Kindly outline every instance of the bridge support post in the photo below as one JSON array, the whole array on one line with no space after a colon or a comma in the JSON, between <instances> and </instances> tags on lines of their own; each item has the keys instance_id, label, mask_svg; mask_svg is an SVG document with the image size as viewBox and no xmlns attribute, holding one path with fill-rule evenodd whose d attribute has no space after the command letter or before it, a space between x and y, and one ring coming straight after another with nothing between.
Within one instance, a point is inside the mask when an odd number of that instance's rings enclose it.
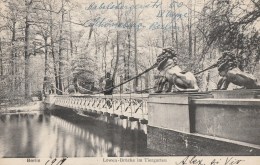
<instances>
[{"instance_id":1,"label":"bridge support post","mask_svg":"<svg viewBox=\"0 0 260 165\"><path fill-rule=\"evenodd\" d=\"M45 97L43 104L44 102L44 108L47 109L51 110L54 109L54 106L56 98L55 96L57 95L47 95L49 96Z\"/></svg>"},{"instance_id":2,"label":"bridge support post","mask_svg":"<svg viewBox=\"0 0 260 165\"><path fill-rule=\"evenodd\" d=\"M162 152L166 152L168 154L173 154L173 155L181 153L173 150L168 150L175 145L174 142L176 137L168 136L167 132L178 133L178 132L183 133L189 133L193 132L193 126L194 124L192 115L191 106L190 102L192 98L203 98L212 97L211 95L204 93L194 93L187 93L159 94L150 94L148 101L148 112L149 110L148 117L147 140L148 148ZM182 137L177 137L180 138Z\"/></svg>"},{"instance_id":3,"label":"bridge support post","mask_svg":"<svg viewBox=\"0 0 260 165\"><path fill-rule=\"evenodd\" d=\"M260 137L260 121L258 120L260 117L260 99L238 99L239 94L233 95L232 92L222 95L212 93L215 97L214 99L212 95L199 93L159 95L154 94L149 96L148 105L148 121L149 119L147 130L147 147L150 149L162 152L171 155L255 155L260 155L260 142L257 137ZM236 98L231 97L236 96Z\"/></svg>"}]
</instances>

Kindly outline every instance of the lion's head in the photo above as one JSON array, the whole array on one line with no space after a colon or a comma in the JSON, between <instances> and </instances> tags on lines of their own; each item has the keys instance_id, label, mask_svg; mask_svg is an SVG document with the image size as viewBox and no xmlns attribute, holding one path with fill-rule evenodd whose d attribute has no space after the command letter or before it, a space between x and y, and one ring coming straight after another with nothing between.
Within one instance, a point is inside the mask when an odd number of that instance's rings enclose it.
<instances>
[{"instance_id":1,"label":"lion's head","mask_svg":"<svg viewBox=\"0 0 260 165\"><path fill-rule=\"evenodd\" d=\"M177 66L177 55L173 48L169 47L171 48L164 48L161 54L157 56L157 58L156 62L157 68L158 70L162 70L164 67L170 63L175 63Z\"/></svg>"},{"instance_id":2,"label":"lion's head","mask_svg":"<svg viewBox=\"0 0 260 165\"><path fill-rule=\"evenodd\" d=\"M220 72L227 70L232 70L234 68L239 67L241 70L242 58L240 56L236 56L233 52L229 51L224 51L222 55L218 60L217 65L219 73Z\"/></svg>"}]
</instances>

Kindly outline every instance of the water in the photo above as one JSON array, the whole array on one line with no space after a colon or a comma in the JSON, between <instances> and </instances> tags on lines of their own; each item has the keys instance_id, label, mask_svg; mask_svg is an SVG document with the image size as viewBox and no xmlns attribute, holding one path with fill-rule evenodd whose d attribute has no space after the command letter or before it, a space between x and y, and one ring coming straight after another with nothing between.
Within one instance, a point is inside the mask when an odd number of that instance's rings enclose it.
<instances>
[{"instance_id":1,"label":"water","mask_svg":"<svg viewBox=\"0 0 260 165\"><path fill-rule=\"evenodd\" d=\"M148 150L147 147L146 125L139 124L138 122L130 122L127 120L103 116L103 115L95 118L89 117L83 117L67 111L60 110L47 113L46 111L35 111L28 113L4 114L0 114L0 157L49 157L89 157L126 156L141 156L156 155L156 153Z\"/></svg>"}]
</instances>

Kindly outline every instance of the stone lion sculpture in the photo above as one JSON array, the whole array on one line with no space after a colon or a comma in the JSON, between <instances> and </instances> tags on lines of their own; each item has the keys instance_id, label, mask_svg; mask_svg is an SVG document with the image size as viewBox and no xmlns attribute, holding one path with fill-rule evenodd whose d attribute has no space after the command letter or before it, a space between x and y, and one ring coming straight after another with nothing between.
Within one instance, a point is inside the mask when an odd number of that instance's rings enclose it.
<instances>
[{"instance_id":1,"label":"stone lion sculpture","mask_svg":"<svg viewBox=\"0 0 260 165\"><path fill-rule=\"evenodd\" d=\"M235 54L229 51L225 51L222 55L218 60L217 65L219 73L219 74L222 78L219 81L217 85L217 90L226 90L231 82L232 83L235 85L240 86L243 88L252 89L259 89L260 87L257 83L257 80L253 75L242 71L243 69L243 61L241 57L236 57Z\"/></svg>"},{"instance_id":2,"label":"stone lion sculpture","mask_svg":"<svg viewBox=\"0 0 260 165\"><path fill-rule=\"evenodd\" d=\"M177 56L175 52L172 48L165 48L161 54L157 57L157 63L156 61L157 68L160 72L161 78L159 79L158 86L157 90L154 92L159 93L161 93L166 83L168 83L168 87L165 92L171 92L173 86L178 91L197 91L199 90L195 76L190 72L183 72L179 66L178 67Z\"/></svg>"}]
</instances>

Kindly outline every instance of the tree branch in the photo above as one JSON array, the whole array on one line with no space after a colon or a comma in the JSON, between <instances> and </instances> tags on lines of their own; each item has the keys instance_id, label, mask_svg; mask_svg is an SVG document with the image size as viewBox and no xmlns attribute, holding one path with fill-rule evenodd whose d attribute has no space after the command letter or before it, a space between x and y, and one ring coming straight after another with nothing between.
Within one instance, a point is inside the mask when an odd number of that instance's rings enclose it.
<instances>
[{"instance_id":1,"label":"tree branch","mask_svg":"<svg viewBox=\"0 0 260 165\"><path fill-rule=\"evenodd\" d=\"M256 2L253 0L251 0L260 11L260 1Z\"/></svg>"}]
</instances>

